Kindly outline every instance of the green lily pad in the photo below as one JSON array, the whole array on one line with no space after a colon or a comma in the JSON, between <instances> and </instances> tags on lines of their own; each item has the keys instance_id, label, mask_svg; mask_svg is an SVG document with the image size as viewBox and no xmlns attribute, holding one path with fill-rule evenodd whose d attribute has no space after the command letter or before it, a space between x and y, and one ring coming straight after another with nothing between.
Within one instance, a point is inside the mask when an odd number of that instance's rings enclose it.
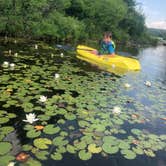
<instances>
[{"instance_id":1,"label":"green lily pad","mask_svg":"<svg viewBox=\"0 0 166 166\"><path fill-rule=\"evenodd\" d=\"M126 142L120 142L119 147L121 149L125 149L125 150L130 148L130 144Z\"/></svg>"},{"instance_id":2,"label":"green lily pad","mask_svg":"<svg viewBox=\"0 0 166 166\"><path fill-rule=\"evenodd\" d=\"M77 150L85 149L87 145L86 142L83 141L79 142L75 141L74 144L75 148L77 148Z\"/></svg>"},{"instance_id":3,"label":"green lily pad","mask_svg":"<svg viewBox=\"0 0 166 166\"><path fill-rule=\"evenodd\" d=\"M135 153L140 155L144 154L144 153L143 149L142 149L138 147L135 148L134 146L132 149Z\"/></svg>"},{"instance_id":4,"label":"green lily pad","mask_svg":"<svg viewBox=\"0 0 166 166\"><path fill-rule=\"evenodd\" d=\"M51 158L54 160L62 160L63 157L62 154L58 153L54 152L56 153L51 154Z\"/></svg>"},{"instance_id":5,"label":"green lily pad","mask_svg":"<svg viewBox=\"0 0 166 166\"><path fill-rule=\"evenodd\" d=\"M121 152L124 156L126 159L135 159L136 157L136 153L130 150L121 150Z\"/></svg>"},{"instance_id":6,"label":"green lily pad","mask_svg":"<svg viewBox=\"0 0 166 166\"><path fill-rule=\"evenodd\" d=\"M35 155L38 159L43 160L47 160L49 158L47 156L50 154L46 151L37 151L39 152L35 153Z\"/></svg>"},{"instance_id":7,"label":"green lily pad","mask_svg":"<svg viewBox=\"0 0 166 166\"><path fill-rule=\"evenodd\" d=\"M25 151L29 151L34 147L31 145L26 144L22 146L22 150Z\"/></svg>"},{"instance_id":8,"label":"green lily pad","mask_svg":"<svg viewBox=\"0 0 166 166\"><path fill-rule=\"evenodd\" d=\"M29 138L35 138L40 136L41 132L42 131L37 131L34 129L29 131L26 133L26 136Z\"/></svg>"},{"instance_id":9,"label":"green lily pad","mask_svg":"<svg viewBox=\"0 0 166 166\"><path fill-rule=\"evenodd\" d=\"M56 137L53 139L53 144L57 146L63 146L67 144L68 144L68 140L64 140L64 137L60 136Z\"/></svg>"},{"instance_id":10,"label":"green lily pad","mask_svg":"<svg viewBox=\"0 0 166 166\"><path fill-rule=\"evenodd\" d=\"M68 144L66 148L66 149L69 153L74 154L76 153L76 150L74 146Z\"/></svg>"},{"instance_id":11,"label":"green lily pad","mask_svg":"<svg viewBox=\"0 0 166 166\"><path fill-rule=\"evenodd\" d=\"M42 165L38 160L30 159L26 162L26 165L29 166L42 166Z\"/></svg>"},{"instance_id":12,"label":"green lily pad","mask_svg":"<svg viewBox=\"0 0 166 166\"><path fill-rule=\"evenodd\" d=\"M136 135L139 135L143 132L141 130L137 129L132 129L131 132Z\"/></svg>"},{"instance_id":13,"label":"green lily pad","mask_svg":"<svg viewBox=\"0 0 166 166\"><path fill-rule=\"evenodd\" d=\"M152 150L148 149L149 150L144 150L144 152L147 156L151 157L155 157L156 156L154 152Z\"/></svg>"},{"instance_id":14,"label":"green lily pad","mask_svg":"<svg viewBox=\"0 0 166 166\"><path fill-rule=\"evenodd\" d=\"M87 160L91 159L92 155L90 152L86 152L85 150L81 150L79 153L79 158L82 160Z\"/></svg>"},{"instance_id":15,"label":"green lily pad","mask_svg":"<svg viewBox=\"0 0 166 166\"><path fill-rule=\"evenodd\" d=\"M106 153L110 154L114 154L118 152L119 151L119 147L117 146L113 146L108 143L104 143L102 146L103 151Z\"/></svg>"},{"instance_id":16,"label":"green lily pad","mask_svg":"<svg viewBox=\"0 0 166 166\"><path fill-rule=\"evenodd\" d=\"M1 163L0 164L3 166L5 166L9 164L9 162L13 161L15 158L13 156L9 155L3 155L5 156L0 156L0 159Z\"/></svg>"},{"instance_id":17,"label":"green lily pad","mask_svg":"<svg viewBox=\"0 0 166 166\"><path fill-rule=\"evenodd\" d=\"M50 124L50 125L45 126L43 130L44 133L49 134L55 134L59 132L60 131L60 127L55 127L55 126Z\"/></svg>"},{"instance_id":18,"label":"green lily pad","mask_svg":"<svg viewBox=\"0 0 166 166\"><path fill-rule=\"evenodd\" d=\"M49 139L45 138L38 138L34 140L34 146L35 146L39 149L48 149L48 145L51 145L52 143L53 142Z\"/></svg>"},{"instance_id":19,"label":"green lily pad","mask_svg":"<svg viewBox=\"0 0 166 166\"><path fill-rule=\"evenodd\" d=\"M6 117L0 117L0 124L2 124L7 123L10 119Z\"/></svg>"},{"instance_id":20,"label":"green lily pad","mask_svg":"<svg viewBox=\"0 0 166 166\"><path fill-rule=\"evenodd\" d=\"M3 155L7 153L12 149L12 145L8 142L0 142L0 155Z\"/></svg>"}]
</instances>

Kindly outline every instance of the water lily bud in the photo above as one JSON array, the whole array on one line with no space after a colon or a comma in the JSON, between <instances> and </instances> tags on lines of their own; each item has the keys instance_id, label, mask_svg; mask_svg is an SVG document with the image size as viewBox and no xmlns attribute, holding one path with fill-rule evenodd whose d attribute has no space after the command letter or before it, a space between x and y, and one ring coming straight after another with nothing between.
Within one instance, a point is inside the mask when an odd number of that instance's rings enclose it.
<instances>
[{"instance_id":1,"label":"water lily bud","mask_svg":"<svg viewBox=\"0 0 166 166\"><path fill-rule=\"evenodd\" d=\"M18 57L18 53L15 53L14 56L17 57Z\"/></svg>"},{"instance_id":2,"label":"water lily bud","mask_svg":"<svg viewBox=\"0 0 166 166\"><path fill-rule=\"evenodd\" d=\"M62 57L64 57L64 54L62 53L59 55Z\"/></svg>"},{"instance_id":3,"label":"water lily bud","mask_svg":"<svg viewBox=\"0 0 166 166\"><path fill-rule=\"evenodd\" d=\"M10 56L12 52L12 51L10 49L8 52Z\"/></svg>"}]
</instances>

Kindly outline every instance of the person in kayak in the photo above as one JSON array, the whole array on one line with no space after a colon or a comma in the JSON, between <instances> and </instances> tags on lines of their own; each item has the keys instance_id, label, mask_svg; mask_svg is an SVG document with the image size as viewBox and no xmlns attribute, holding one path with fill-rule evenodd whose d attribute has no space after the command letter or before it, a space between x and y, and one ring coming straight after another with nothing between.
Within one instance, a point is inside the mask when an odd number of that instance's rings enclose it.
<instances>
[{"instance_id":1,"label":"person in kayak","mask_svg":"<svg viewBox=\"0 0 166 166\"><path fill-rule=\"evenodd\" d=\"M105 55L112 57L115 55L115 44L112 39L112 33L110 32L105 32L103 36L103 39L100 44L101 46L100 45L100 49L101 50L97 51L98 50L92 51L92 53L100 56Z\"/></svg>"}]
</instances>

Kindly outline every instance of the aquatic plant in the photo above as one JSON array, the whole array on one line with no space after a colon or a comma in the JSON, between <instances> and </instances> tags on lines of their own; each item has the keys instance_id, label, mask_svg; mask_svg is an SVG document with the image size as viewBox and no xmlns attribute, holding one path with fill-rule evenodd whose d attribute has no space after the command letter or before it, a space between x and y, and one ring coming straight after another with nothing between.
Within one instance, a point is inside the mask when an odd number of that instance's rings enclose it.
<instances>
[{"instance_id":1,"label":"aquatic plant","mask_svg":"<svg viewBox=\"0 0 166 166\"><path fill-rule=\"evenodd\" d=\"M36 115L33 113L28 113L30 114L26 114L26 120L22 120L25 122L29 122L28 123L32 124L40 119L36 118Z\"/></svg>"}]
</instances>

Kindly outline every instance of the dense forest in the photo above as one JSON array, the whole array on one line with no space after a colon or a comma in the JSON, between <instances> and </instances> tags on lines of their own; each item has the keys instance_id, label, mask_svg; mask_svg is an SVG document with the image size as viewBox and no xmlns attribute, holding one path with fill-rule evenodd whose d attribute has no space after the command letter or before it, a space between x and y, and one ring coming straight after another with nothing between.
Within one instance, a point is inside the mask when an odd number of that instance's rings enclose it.
<instances>
[{"instance_id":1,"label":"dense forest","mask_svg":"<svg viewBox=\"0 0 166 166\"><path fill-rule=\"evenodd\" d=\"M146 41L151 40L147 33L147 30L145 26L145 19L143 14L136 9L137 4L135 0L0 0L0 36L9 36L18 37L52 39L58 41L73 41L85 39L98 39L104 31L112 31L115 39L121 41L128 41L132 40L137 41Z\"/></svg>"}]
</instances>

